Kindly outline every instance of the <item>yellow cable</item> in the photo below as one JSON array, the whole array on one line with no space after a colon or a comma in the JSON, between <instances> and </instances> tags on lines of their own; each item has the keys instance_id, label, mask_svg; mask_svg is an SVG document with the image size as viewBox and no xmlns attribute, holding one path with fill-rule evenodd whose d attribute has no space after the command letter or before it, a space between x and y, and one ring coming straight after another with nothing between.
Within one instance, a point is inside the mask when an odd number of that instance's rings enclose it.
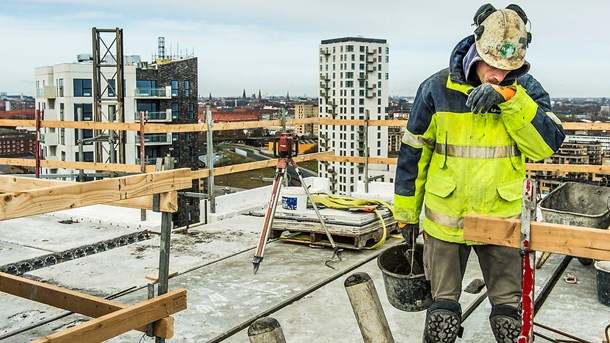
<instances>
[{"instance_id":1,"label":"yellow cable","mask_svg":"<svg viewBox=\"0 0 610 343\"><path fill-rule=\"evenodd\" d=\"M317 194L322 194L327 196L325 197L313 195L311 197L316 204L321 204L328 208L348 210L353 209L359 209L363 210L368 209L374 211L381 222L383 230L383 234L381 240L376 243L371 247L364 247L364 249L374 249L378 248L384 244L386 240L387 230L384 219L375 207L381 205L387 208L393 215L393 207L384 201L377 199L370 199L346 197L334 195L326 193L314 193Z\"/></svg>"}]
</instances>

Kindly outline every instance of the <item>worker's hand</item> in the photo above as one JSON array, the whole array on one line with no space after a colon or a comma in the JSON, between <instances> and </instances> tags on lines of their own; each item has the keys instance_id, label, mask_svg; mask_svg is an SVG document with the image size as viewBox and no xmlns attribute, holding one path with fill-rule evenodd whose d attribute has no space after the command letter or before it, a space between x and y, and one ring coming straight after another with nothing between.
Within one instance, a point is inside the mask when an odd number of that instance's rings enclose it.
<instances>
[{"instance_id":1,"label":"worker's hand","mask_svg":"<svg viewBox=\"0 0 610 343\"><path fill-rule=\"evenodd\" d=\"M419 225L418 223L412 224L403 223L399 223L399 226L401 233L405 240L405 242L408 247L412 247L415 245L415 241L416 239L419 235Z\"/></svg>"},{"instance_id":2,"label":"worker's hand","mask_svg":"<svg viewBox=\"0 0 610 343\"><path fill-rule=\"evenodd\" d=\"M511 88L504 87L487 83L485 83L467 91L469 95L466 102L466 106L470 107L471 111L474 113L487 113L494 106L509 100L516 92Z\"/></svg>"}]
</instances>

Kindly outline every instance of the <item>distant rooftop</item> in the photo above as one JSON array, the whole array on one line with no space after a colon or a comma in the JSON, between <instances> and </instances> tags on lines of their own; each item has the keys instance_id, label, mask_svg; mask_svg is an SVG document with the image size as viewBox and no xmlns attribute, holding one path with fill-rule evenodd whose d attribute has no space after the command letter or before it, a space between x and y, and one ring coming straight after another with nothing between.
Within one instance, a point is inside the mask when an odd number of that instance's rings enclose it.
<instances>
[{"instance_id":1,"label":"distant rooftop","mask_svg":"<svg viewBox=\"0 0 610 343\"><path fill-rule=\"evenodd\" d=\"M321 41L321 44L328 44L353 41L354 42L378 43L383 44L387 43L387 40L385 39L363 38L365 37L342 37L344 38L339 38L324 40Z\"/></svg>"}]
</instances>

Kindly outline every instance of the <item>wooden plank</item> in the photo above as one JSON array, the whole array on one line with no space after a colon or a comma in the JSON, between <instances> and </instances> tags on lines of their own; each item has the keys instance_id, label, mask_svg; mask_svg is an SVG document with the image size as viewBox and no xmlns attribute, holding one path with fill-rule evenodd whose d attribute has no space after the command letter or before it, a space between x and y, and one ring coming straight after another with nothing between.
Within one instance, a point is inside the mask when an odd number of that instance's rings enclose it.
<instances>
[{"instance_id":1,"label":"wooden plank","mask_svg":"<svg viewBox=\"0 0 610 343\"><path fill-rule=\"evenodd\" d=\"M118 302L97 297L48 284L4 273L0 273L0 291L9 294L55 307L94 318L103 316L121 309L127 308L128 306ZM166 338L171 338L173 334L173 318L167 317L154 323L153 328L155 335ZM146 328L142 326L135 329L146 333Z\"/></svg>"},{"instance_id":2,"label":"wooden plank","mask_svg":"<svg viewBox=\"0 0 610 343\"><path fill-rule=\"evenodd\" d=\"M75 184L75 182L55 180L41 179L0 175L0 193L24 191L29 190L60 185ZM132 208L149 210L153 210L153 195L144 196L107 203L107 205ZM161 193L160 211L165 212L177 212L177 191L174 192Z\"/></svg>"},{"instance_id":3,"label":"wooden plank","mask_svg":"<svg viewBox=\"0 0 610 343\"><path fill-rule=\"evenodd\" d=\"M129 131L139 131L139 123L125 123L91 122L59 121L43 120L40 127L59 128L74 128ZM292 125L304 123L313 123L331 125L347 125L364 126L364 120L345 120L322 117L316 117L314 118L308 118L287 120L287 125ZM251 121L224 123L214 123L215 131L220 124L219 130L230 130L281 125L281 120L270 120L266 121ZM190 129L194 131L207 131L207 124L179 124L189 126L180 126L172 129L173 124L148 123L155 132L189 132L187 131L171 131L176 130ZM610 123L594 123L572 122L565 122L561 124L565 130L577 130L606 131L610 130ZM0 119L0 126L12 126L35 127L37 123L33 120ZM401 119L395 119L391 120L369 120L369 126L405 126L407 120ZM162 131L158 131L163 126L168 127Z\"/></svg>"},{"instance_id":4,"label":"wooden plank","mask_svg":"<svg viewBox=\"0 0 610 343\"><path fill-rule=\"evenodd\" d=\"M594 123L572 122L566 122L562 123L564 130L584 130L601 131L605 131L610 130L610 123L597 123L599 122Z\"/></svg>"},{"instance_id":5,"label":"wooden plank","mask_svg":"<svg viewBox=\"0 0 610 343\"><path fill-rule=\"evenodd\" d=\"M272 159L268 160L246 163L223 167L215 168L214 172L216 176L252 170L277 166L277 159ZM300 155L293 158L296 163L311 160L322 160L325 158L334 154L333 152L319 152L321 153L306 154ZM192 172L192 178L195 179L205 178L209 176L209 169L200 169Z\"/></svg>"},{"instance_id":6,"label":"wooden plank","mask_svg":"<svg viewBox=\"0 0 610 343\"><path fill-rule=\"evenodd\" d=\"M166 133L189 132L203 132L208 131L208 124L172 124L150 123L146 123L144 126L144 131L146 134L151 133Z\"/></svg>"},{"instance_id":7,"label":"wooden plank","mask_svg":"<svg viewBox=\"0 0 610 343\"><path fill-rule=\"evenodd\" d=\"M272 126L282 126L282 120L269 120L267 121L254 121L232 122L214 122L213 127L213 131L237 130L252 128L256 128Z\"/></svg>"},{"instance_id":8,"label":"wooden plank","mask_svg":"<svg viewBox=\"0 0 610 343\"><path fill-rule=\"evenodd\" d=\"M101 342L152 322L154 322L166 316L183 310L187 308L186 293L186 289L178 289L162 295L116 311L73 327L69 328L34 341L31 343L71 343L75 342L84 343L88 343Z\"/></svg>"},{"instance_id":9,"label":"wooden plank","mask_svg":"<svg viewBox=\"0 0 610 343\"><path fill-rule=\"evenodd\" d=\"M542 251L593 259L610 260L610 230L606 230L539 222L531 222L531 250ZM473 241L504 246L520 247L520 220L472 215L466 215L464 223L464 239Z\"/></svg>"},{"instance_id":10,"label":"wooden plank","mask_svg":"<svg viewBox=\"0 0 610 343\"><path fill-rule=\"evenodd\" d=\"M191 172L188 168L142 174L122 177L67 185L55 186L20 192L5 193L0 200L0 220L10 219L91 205L116 201L154 194L180 190L192 187Z\"/></svg>"},{"instance_id":11,"label":"wooden plank","mask_svg":"<svg viewBox=\"0 0 610 343\"><path fill-rule=\"evenodd\" d=\"M85 170L113 171L131 173L140 173L142 168L138 165L119 164L107 163L85 162L75 162L51 160L41 160L40 163L41 167L46 168L82 169ZM35 167L36 163L34 159L6 158L0 158L0 165L26 166ZM146 172L154 172L154 166L146 165Z\"/></svg>"}]
</instances>

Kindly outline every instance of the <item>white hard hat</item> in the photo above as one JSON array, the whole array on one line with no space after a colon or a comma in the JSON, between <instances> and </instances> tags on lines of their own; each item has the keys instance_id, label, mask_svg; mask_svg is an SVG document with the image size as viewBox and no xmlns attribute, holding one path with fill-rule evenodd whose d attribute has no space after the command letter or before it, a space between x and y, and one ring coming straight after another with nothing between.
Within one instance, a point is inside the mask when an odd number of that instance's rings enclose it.
<instances>
[{"instance_id":1,"label":"white hard hat","mask_svg":"<svg viewBox=\"0 0 610 343\"><path fill-rule=\"evenodd\" d=\"M521 67L525 62L526 49L530 40L531 35L527 31L525 26L527 19L523 11L517 5L512 5L508 8L495 10L490 4L489 6L494 10L492 13L489 7L485 9L490 13L484 13L485 17L480 24L475 15L475 23L479 25L475 31L476 47L478 53L485 62L493 67L504 70L515 70ZM520 10L519 14L510 7Z\"/></svg>"}]
</instances>

